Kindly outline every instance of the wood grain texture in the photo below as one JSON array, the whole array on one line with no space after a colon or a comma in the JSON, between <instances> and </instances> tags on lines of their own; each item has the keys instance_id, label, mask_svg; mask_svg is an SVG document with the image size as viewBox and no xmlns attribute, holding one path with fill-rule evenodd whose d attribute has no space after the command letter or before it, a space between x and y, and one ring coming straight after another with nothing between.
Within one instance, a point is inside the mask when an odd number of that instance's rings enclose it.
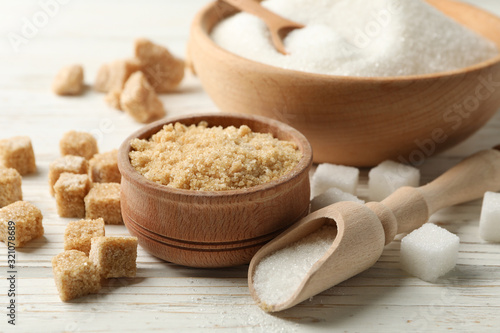
<instances>
[{"instance_id":1,"label":"wood grain texture","mask_svg":"<svg viewBox=\"0 0 500 333\"><path fill-rule=\"evenodd\" d=\"M207 114L170 118L153 123L130 135L124 142L119 150L118 163L122 176L121 206L125 224L133 234L139 238L139 244L158 257L174 263L195 267L221 267L248 264L252 256L266 242L308 213L310 196L309 172L312 162L312 149L306 138L299 132L291 127L280 122L262 117L225 114ZM138 173L131 165L129 155L131 148L130 141L136 138L148 139L166 124L179 122L187 126L206 121L209 126L222 126L222 127L247 125L254 132L269 133L279 140L294 142L303 156L296 166L287 174L271 182L249 188L226 191L196 191L172 188L150 181Z\"/></svg>"},{"instance_id":2,"label":"wood grain texture","mask_svg":"<svg viewBox=\"0 0 500 333\"><path fill-rule=\"evenodd\" d=\"M198 14L192 26L189 47L191 60L203 87L222 111L264 115L286 122L301 131L310 141L314 152L314 161L361 166L373 166L387 159L410 161L419 157L421 145L430 142L433 148L426 155L431 155L466 139L489 120L500 105L500 95L497 87L490 86L491 91L486 92L484 80L500 81L500 56L479 64L463 69L444 73L402 77L374 78L356 78L315 74L283 69L255 62L230 53L217 46L208 34L216 23L234 12L215 2ZM428 0L455 19L491 39L500 47L500 19L472 6L449 0Z\"/></svg>"},{"instance_id":3,"label":"wood grain texture","mask_svg":"<svg viewBox=\"0 0 500 333\"><path fill-rule=\"evenodd\" d=\"M86 84L91 84L101 63L132 56L133 37L147 37L166 45L178 56L184 55L191 20L201 7L209 3L205 0L164 1L156 0L139 2L110 0L106 1L70 1L49 22L15 52L6 37L8 32L20 33L24 17L31 19L40 8L37 2L0 1L0 12L7 13L0 22L0 111L0 138L28 134L32 139L39 173L23 177L23 197L40 208L44 216L45 235L17 251L17 289L18 321L15 328L6 324L3 306L0 310L0 332L33 332L41 329L48 332L314 332L497 332L500 325L500 245L482 241L477 234L481 199L441 210L432 216L431 221L458 235L460 244L457 268L433 285L406 274L399 267L399 238L385 247L379 260L368 270L290 309L274 315L264 313L250 296L247 281L247 266L217 269L193 269L165 262L148 254L141 246L138 250L138 270L136 279L109 279L99 293L67 303L59 301L49 260L63 250L63 231L70 219L60 218L48 187L48 165L59 156L58 142L64 132L72 129L92 132L97 138L102 152L116 148L133 132L143 127L123 113L106 107L102 95L89 90L81 97L58 98L49 91L54 76L63 65L78 62L84 65ZM422 185L433 180L465 157L499 144L500 113L496 113L486 126L461 144L418 165L422 173ZM159 95L171 117L218 110L203 90L197 78L188 75L177 93ZM4 244L0 242L0 303L7 304L6 262L7 252ZM500 3L496 0L471 1L500 15ZM357 195L367 199L367 170L363 168ZM106 226L106 235L128 235L126 227Z\"/></svg>"}]
</instances>

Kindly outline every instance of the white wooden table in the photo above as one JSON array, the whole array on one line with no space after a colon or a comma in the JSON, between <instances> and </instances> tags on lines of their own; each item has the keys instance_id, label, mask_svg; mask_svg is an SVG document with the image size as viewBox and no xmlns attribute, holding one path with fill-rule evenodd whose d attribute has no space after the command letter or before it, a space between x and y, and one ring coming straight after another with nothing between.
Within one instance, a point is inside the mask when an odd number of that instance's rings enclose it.
<instances>
[{"instance_id":1,"label":"white wooden table","mask_svg":"<svg viewBox=\"0 0 500 333\"><path fill-rule=\"evenodd\" d=\"M410 276L399 269L399 241L388 245L378 263L371 269L289 310L273 315L266 314L254 305L246 285L247 266L224 269L195 269L182 267L159 260L139 248L137 278L108 280L100 293L66 303L60 302L53 279L50 259L63 250L63 232L68 220L57 216L55 201L49 194L47 179L49 163L59 156L58 142L64 132L73 129L91 132L98 138L101 152L118 147L127 135L141 126L122 113L105 106L102 95L89 90L82 97L66 98L57 97L50 92L50 82L61 65L77 62L85 66L87 83L92 83L98 66L105 61L132 56L132 45L134 37L146 37L165 44L179 56L184 54L191 18L208 0L92 1L71 1L48 8L52 15L43 15L41 2L0 0L0 138L28 134L33 140L39 173L22 178L24 198L39 207L44 215L45 236L17 250L16 327L7 324L7 250L5 244L0 243L0 332L134 332L157 331L187 332L200 331L235 332L398 332L405 331L500 332L500 244L485 243L477 236L481 200L442 210L431 219L460 237L460 250L457 268L434 285ZM421 168L424 182L428 182L463 158L477 151L500 143L500 112L485 127L464 143L427 161ZM188 76L177 93L161 96L170 115L217 111L195 77ZM19 42L17 53L8 39L14 33L20 35L27 21L40 26L26 31L29 36ZM496 0L471 1L500 15L500 2ZM127 235L125 226L106 226L107 235ZM366 196L366 169L362 174L359 196Z\"/></svg>"}]
</instances>

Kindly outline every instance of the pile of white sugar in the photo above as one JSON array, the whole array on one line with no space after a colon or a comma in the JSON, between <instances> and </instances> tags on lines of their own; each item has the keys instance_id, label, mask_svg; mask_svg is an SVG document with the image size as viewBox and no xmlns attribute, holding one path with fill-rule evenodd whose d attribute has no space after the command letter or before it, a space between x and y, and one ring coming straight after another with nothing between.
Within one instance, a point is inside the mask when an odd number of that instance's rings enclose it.
<instances>
[{"instance_id":1,"label":"pile of white sugar","mask_svg":"<svg viewBox=\"0 0 500 333\"><path fill-rule=\"evenodd\" d=\"M348 76L379 77L425 74L460 69L490 59L499 53L495 44L456 22L422 0L266 0L261 5L285 17L305 25L305 28L292 31L285 40L285 46L289 54L283 55L277 52L272 45L267 27L260 19L245 13L239 13L222 21L213 30L212 37L216 44L229 51L246 58L278 67L313 73Z\"/></svg>"},{"instance_id":2,"label":"pile of white sugar","mask_svg":"<svg viewBox=\"0 0 500 333\"><path fill-rule=\"evenodd\" d=\"M262 259L256 267L253 278L253 285L258 297L264 304L269 305L279 304L289 299L298 288L305 277L312 267L326 252L333 243L337 234L336 226L326 225L316 231L308 235L302 239L283 248Z\"/></svg>"}]
</instances>

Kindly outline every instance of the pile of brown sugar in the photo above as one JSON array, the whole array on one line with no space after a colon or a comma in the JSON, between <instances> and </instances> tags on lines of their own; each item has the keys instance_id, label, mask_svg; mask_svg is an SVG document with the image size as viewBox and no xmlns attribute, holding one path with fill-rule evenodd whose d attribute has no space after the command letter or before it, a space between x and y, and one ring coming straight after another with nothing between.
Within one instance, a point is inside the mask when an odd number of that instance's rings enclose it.
<instances>
[{"instance_id":1,"label":"pile of brown sugar","mask_svg":"<svg viewBox=\"0 0 500 333\"><path fill-rule=\"evenodd\" d=\"M207 122L201 122L197 125L186 126L180 123L166 125L149 139L134 139L131 143L132 150L129 155L132 166L145 177L152 181L175 188L208 191L220 191L246 188L269 182L286 174L296 166L301 158L302 154L295 143L276 139L269 133L254 133L248 126L244 125L238 128L231 126L226 128L218 127L208 127Z\"/></svg>"}]
</instances>

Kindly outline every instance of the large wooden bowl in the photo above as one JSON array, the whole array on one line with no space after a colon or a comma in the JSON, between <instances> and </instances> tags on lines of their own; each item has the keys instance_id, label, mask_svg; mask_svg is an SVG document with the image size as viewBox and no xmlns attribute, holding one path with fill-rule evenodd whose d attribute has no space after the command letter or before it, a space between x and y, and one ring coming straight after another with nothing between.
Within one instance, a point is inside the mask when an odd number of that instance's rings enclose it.
<instances>
[{"instance_id":1,"label":"large wooden bowl","mask_svg":"<svg viewBox=\"0 0 500 333\"><path fill-rule=\"evenodd\" d=\"M210 4L197 15L193 22L188 49L190 59L204 88L221 110L229 112L264 115L292 125L307 137L314 149L314 162L327 162L358 166L372 166L387 158L417 164L424 158L464 140L487 122L500 106L500 55L490 60L461 70L427 75L380 78L364 78L323 75L283 69L255 62L233 54L217 46L209 36L211 29L221 20L235 12L232 8L219 2ZM473 6L449 0L427 0L431 4L464 25L495 42L500 47L500 19Z\"/></svg>"},{"instance_id":2,"label":"large wooden bowl","mask_svg":"<svg viewBox=\"0 0 500 333\"><path fill-rule=\"evenodd\" d=\"M216 115L200 115L160 120L145 127L129 136L120 147L118 161L120 171L122 175L121 188L121 208L124 221L130 233L138 237L139 244L150 253L162 259L182 265L197 267L222 267L249 263L252 257L259 248L296 221L307 214L309 205L310 187L308 173L312 163L312 155L311 146L303 135L289 126L272 119L256 116L218 114ZM149 138L166 124L178 122L188 125L197 124L203 120L207 121L210 126L236 126L247 125L255 132L270 133L278 139L295 142L302 153L302 158L293 170L280 178L269 183L240 190L220 191L197 191L172 188L150 181L137 172L130 164L129 153L131 149L130 141L135 138Z\"/></svg>"}]
</instances>

